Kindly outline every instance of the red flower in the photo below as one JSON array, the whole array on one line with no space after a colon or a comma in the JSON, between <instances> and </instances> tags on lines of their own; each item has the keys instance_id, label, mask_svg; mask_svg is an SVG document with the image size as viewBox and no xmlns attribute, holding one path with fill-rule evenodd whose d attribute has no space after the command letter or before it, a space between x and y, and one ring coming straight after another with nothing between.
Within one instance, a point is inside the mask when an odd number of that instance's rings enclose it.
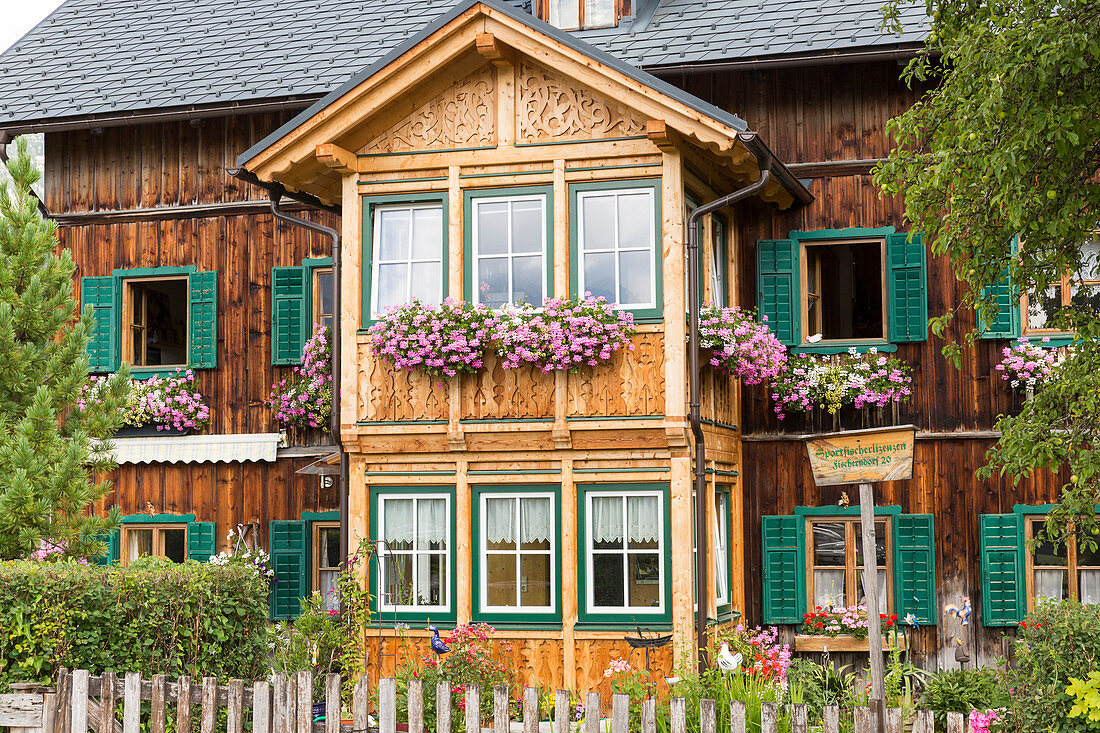
<instances>
[{"instance_id":1,"label":"red flower","mask_svg":"<svg viewBox=\"0 0 1100 733\"><path fill-rule=\"evenodd\" d=\"M817 622L814 624L815 628L821 628L823 627L823 623L821 622Z\"/></svg>"},{"instance_id":2,"label":"red flower","mask_svg":"<svg viewBox=\"0 0 1100 733\"><path fill-rule=\"evenodd\" d=\"M897 614L892 614L890 617L891 622L892 621L896 621L898 619L898 615Z\"/></svg>"}]
</instances>

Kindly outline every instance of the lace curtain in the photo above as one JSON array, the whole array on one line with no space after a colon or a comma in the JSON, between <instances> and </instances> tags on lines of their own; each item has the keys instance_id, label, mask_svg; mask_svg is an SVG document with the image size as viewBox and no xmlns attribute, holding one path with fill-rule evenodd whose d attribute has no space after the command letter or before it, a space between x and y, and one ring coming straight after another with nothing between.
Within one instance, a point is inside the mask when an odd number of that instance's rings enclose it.
<instances>
[{"instance_id":1,"label":"lace curtain","mask_svg":"<svg viewBox=\"0 0 1100 733\"><path fill-rule=\"evenodd\" d=\"M446 539L448 517L446 500L441 498L427 499L388 499L384 501L384 531L385 539L389 545L412 544L415 535L418 542L418 549L427 549L430 543L444 543Z\"/></svg>"},{"instance_id":2,"label":"lace curtain","mask_svg":"<svg viewBox=\"0 0 1100 733\"><path fill-rule=\"evenodd\" d=\"M625 496L627 535L630 542L659 542L661 538L660 525L660 504L658 496ZM600 496L592 499L590 524L593 543L610 543L621 542L623 538L623 509L624 497Z\"/></svg>"},{"instance_id":3,"label":"lace curtain","mask_svg":"<svg viewBox=\"0 0 1100 733\"><path fill-rule=\"evenodd\" d=\"M486 500L486 535L489 543L516 543L516 502L519 501L519 543L550 542L553 523L552 504L549 498L543 497L525 498L490 498Z\"/></svg>"}]
</instances>

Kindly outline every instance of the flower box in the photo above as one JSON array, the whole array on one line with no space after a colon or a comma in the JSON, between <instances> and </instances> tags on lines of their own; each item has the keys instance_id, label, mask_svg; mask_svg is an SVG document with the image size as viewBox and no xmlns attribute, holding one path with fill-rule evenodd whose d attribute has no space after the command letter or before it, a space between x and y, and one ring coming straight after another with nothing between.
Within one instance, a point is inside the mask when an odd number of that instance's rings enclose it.
<instances>
[{"instance_id":1,"label":"flower box","mask_svg":"<svg viewBox=\"0 0 1100 733\"><path fill-rule=\"evenodd\" d=\"M865 638L858 638L850 636L807 635L799 634L795 636L795 651L800 652L832 653L845 652L860 652L865 653L869 651L869 640ZM903 651L907 648L905 636L898 634L897 643L899 649ZM883 651L888 651L894 648L887 638L883 638Z\"/></svg>"},{"instance_id":2,"label":"flower box","mask_svg":"<svg viewBox=\"0 0 1100 733\"><path fill-rule=\"evenodd\" d=\"M177 429L173 428L163 429L158 429L157 424L152 423L138 426L123 426L116 431L114 437L119 438L184 436L188 435L192 432L190 428Z\"/></svg>"}]
</instances>

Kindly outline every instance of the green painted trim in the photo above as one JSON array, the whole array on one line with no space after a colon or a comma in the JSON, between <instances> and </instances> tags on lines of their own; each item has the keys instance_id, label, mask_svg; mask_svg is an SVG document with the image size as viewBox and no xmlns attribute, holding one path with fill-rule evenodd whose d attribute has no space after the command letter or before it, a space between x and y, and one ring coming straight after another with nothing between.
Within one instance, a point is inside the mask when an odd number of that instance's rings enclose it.
<instances>
[{"instance_id":1,"label":"green painted trim","mask_svg":"<svg viewBox=\"0 0 1100 733\"><path fill-rule=\"evenodd\" d=\"M654 215L654 225L653 262L655 307L649 308L628 309L635 317L635 322L643 322L642 319L656 319L652 322L658 322L663 319L663 242L661 177L651 178L630 179L570 184L568 188L570 293L573 298L577 298L579 294L579 250L578 193L591 191L620 190L640 188L649 188L653 189Z\"/></svg>"},{"instance_id":2,"label":"green painted trim","mask_svg":"<svg viewBox=\"0 0 1100 733\"><path fill-rule=\"evenodd\" d=\"M827 240L861 238L884 237L897 233L896 227L891 226L872 228L855 227L842 229L825 229L808 231L798 230L790 231L787 238L799 241Z\"/></svg>"},{"instance_id":3,"label":"green painted trim","mask_svg":"<svg viewBox=\"0 0 1100 733\"><path fill-rule=\"evenodd\" d=\"M340 519L340 512L337 510L330 510L328 511L315 512L311 511L303 511L300 516L300 519L307 521L335 521Z\"/></svg>"},{"instance_id":4,"label":"green painted trim","mask_svg":"<svg viewBox=\"0 0 1100 733\"><path fill-rule=\"evenodd\" d=\"M1076 339L1076 335L1071 333L1065 333L1057 335L1044 334L1042 335L1036 334L1023 336L1029 343L1045 348L1058 348L1071 345ZM1048 339L1045 343L1043 339ZM1011 339L1017 341L1020 339Z\"/></svg>"},{"instance_id":5,"label":"green painted trim","mask_svg":"<svg viewBox=\"0 0 1100 733\"><path fill-rule=\"evenodd\" d=\"M543 196L543 214L545 222L545 249L543 256L545 273L544 298L552 297L553 292L554 248L553 217L553 185L540 185L540 186L504 187L481 189L468 189L464 190L463 211L463 236L464 286L465 300L470 303L477 303L474 294L475 273L473 229L473 204L475 199L488 198L500 198L516 196ZM542 307L542 302L529 304L536 307Z\"/></svg>"},{"instance_id":6,"label":"green painted trim","mask_svg":"<svg viewBox=\"0 0 1100 733\"><path fill-rule=\"evenodd\" d=\"M173 514L161 513L156 515L142 514L125 515L121 517L120 521L122 524L175 523L189 523L194 522L196 516L194 513L184 514Z\"/></svg>"},{"instance_id":7,"label":"green painted trim","mask_svg":"<svg viewBox=\"0 0 1100 733\"><path fill-rule=\"evenodd\" d=\"M152 367L134 367L130 366L129 377L134 380L145 380L154 377L166 378L175 376L179 372L185 372L192 367L185 366L168 368Z\"/></svg>"},{"instance_id":8,"label":"green painted trim","mask_svg":"<svg viewBox=\"0 0 1100 733\"><path fill-rule=\"evenodd\" d=\"M567 167L565 172L584 172L600 170L616 170L660 167L661 163L645 163L643 164L627 164L604 166L593 166Z\"/></svg>"},{"instance_id":9,"label":"green painted trim","mask_svg":"<svg viewBox=\"0 0 1100 733\"><path fill-rule=\"evenodd\" d=\"M472 567L473 620L485 622L495 625L499 623L542 624L557 628L562 623L562 556L561 539L563 535L561 521L561 486L556 484L538 484L511 486L475 484L471 486L471 499L472 515L471 519ZM483 548L481 544L481 496L487 494L520 495L526 493L553 494L555 525L557 541L552 549L556 586L550 590L555 602L555 610L550 612L525 611L519 610L514 612L500 611L487 612L482 610L481 576L483 571Z\"/></svg>"},{"instance_id":10,"label":"green painted trim","mask_svg":"<svg viewBox=\"0 0 1100 733\"><path fill-rule=\"evenodd\" d=\"M494 178L530 175L551 175L554 170L533 170L529 171L520 171L505 173L489 173L467 174L460 174L459 179L466 179Z\"/></svg>"},{"instance_id":11,"label":"green painted trim","mask_svg":"<svg viewBox=\"0 0 1100 733\"><path fill-rule=\"evenodd\" d=\"M574 629L585 631L619 631L630 632L632 636L637 633L637 626L641 625L648 632L673 632L672 622L639 618L637 625L633 621L627 622L595 621L579 621L574 625ZM578 642L585 641L578 638Z\"/></svg>"},{"instance_id":12,"label":"green painted trim","mask_svg":"<svg viewBox=\"0 0 1100 733\"><path fill-rule=\"evenodd\" d=\"M1057 504L1027 505L1015 504L1013 507L1013 514L1030 515L1035 515L1048 514L1060 505ZM1095 506L1095 511L1100 515L1100 503Z\"/></svg>"},{"instance_id":13,"label":"green painted trim","mask_svg":"<svg viewBox=\"0 0 1100 733\"><path fill-rule=\"evenodd\" d=\"M648 135L636 135L634 136L629 136L609 138L603 138L580 140L549 141L545 142L523 143L515 143L514 147L518 148L527 147L537 147L561 145L583 144L609 142L644 139L648 139Z\"/></svg>"},{"instance_id":14,"label":"green painted trim","mask_svg":"<svg viewBox=\"0 0 1100 733\"><path fill-rule=\"evenodd\" d=\"M358 180L357 185L361 186L366 185L389 184L417 182L431 182L444 180L448 180L448 176L434 176L432 177L406 178L402 179L391 179L367 181Z\"/></svg>"},{"instance_id":15,"label":"green painted trim","mask_svg":"<svg viewBox=\"0 0 1100 733\"><path fill-rule=\"evenodd\" d=\"M367 578L371 595L370 604L372 612L381 618L384 612L386 620L395 619L408 623L431 623L434 616L435 623L455 624L457 616L457 583L456 546L467 538L458 538L457 525L457 504L456 489L453 484L436 486L372 486L368 488L370 507L369 532L373 544L378 538L379 496L406 495L413 498L429 494L445 494L449 496L450 532L450 543L447 549L449 582L448 610L427 612L380 611L378 568L380 564L377 559L368 563ZM371 475L386 475L376 472ZM404 475L417 475L409 473Z\"/></svg>"},{"instance_id":16,"label":"green painted trim","mask_svg":"<svg viewBox=\"0 0 1100 733\"><path fill-rule=\"evenodd\" d=\"M373 264L373 207L390 204L413 204L436 201L440 203L442 236L441 271L442 299L448 298L449 235L449 209L448 192L441 192L361 196L362 235L360 272L362 280L361 303L361 324L365 329L375 322L371 315Z\"/></svg>"},{"instance_id":17,"label":"green painted trim","mask_svg":"<svg viewBox=\"0 0 1100 733\"><path fill-rule=\"evenodd\" d=\"M605 468L577 468L573 469L573 473L611 473L634 472L640 473L651 472L670 472L670 467L609 467Z\"/></svg>"},{"instance_id":18,"label":"green painted trim","mask_svg":"<svg viewBox=\"0 0 1100 733\"><path fill-rule=\"evenodd\" d=\"M444 425L448 424L448 420L408 420L406 421L357 421L356 425L361 426L391 426L414 425Z\"/></svg>"},{"instance_id":19,"label":"green painted trim","mask_svg":"<svg viewBox=\"0 0 1100 733\"><path fill-rule=\"evenodd\" d=\"M445 151L433 150L418 150L394 152L363 154L357 154L357 158L365 159L386 157L419 155L430 154L437 154L441 152L461 152L472 151L493 150L498 147L493 145L491 146L470 147L456 148L450 148Z\"/></svg>"},{"instance_id":20,"label":"green painted trim","mask_svg":"<svg viewBox=\"0 0 1100 733\"><path fill-rule=\"evenodd\" d=\"M892 353L897 351L897 345L892 343L875 341L877 342L831 342L819 344L804 344L790 348L793 354L817 354L822 355L847 353L851 348L855 348L859 354L867 353L871 348L875 348L878 352Z\"/></svg>"},{"instance_id":21,"label":"green painted trim","mask_svg":"<svg viewBox=\"0 0 1100 733\"><path fill-rule=\"evenodd\" d=\"M739 472L735 470L722 470L710 468L705 469L706 474L729 477L735 477L739 476Z\"/></svg>"},{"instance_id":22,"label":"green painted trim","mask_svg":"<svg viewBox=\"0 0 1100 733\"><path fill-rule=\"evenodd\" d=\"M555 418L507 418L503 419L460 419L459 424L487 424L510 423L553 423Z\"/></svg>"},{"instance_id":23,"label":"green painted trim","mask_svg":"<svg viewBox=\"0 0 1100 733\"><path fill-rule=\"evenodd\" d=\"M438 471L369 471L370 475L375 476L455 476L457 471L443 470ZM367 473L366 468L363 473Z\"/></svg>"},{"instance_id":24,"label":"green painted trim","mask_svg":"<svg viewBox=\"0 0 1100 733\"><path fill-rule=\"evenodd\" d=\"M537 475L541 474L558 475L561 473L561 469L528 469L524 470L468 470L466 475Z\"/></svg>"},{"instance_id":25,"label":"green painted trim","mask_svg":"<svg viewBox=\"0 0 1100 733\"><path fill-rule=\"evenodd\" d=\"M112 276L123 279L139 277L152 277L182 275L188 275L197 272L197 267L193 265L186 266L176 266L148 267L129 269L116 268L112 270Z\"/></svg>"},{"instance_id":26,"label":"green painted trim","mask_svg":"<svg viewBox=\"0 0 1100 733\"><path fill-rule=\"evenodd\" d=\"M597 421L608 420L641 420L664 419L665 414L656 414L654 415L613 416L584 416L568 417L566 421L573 422Z\"/></svg>"},{"instance_id":27,"label":"green painted trim","mask_svg":"<svg viewBox=\"0 0 1100 733\"><path fill-rule=\"evenodd\" d=\"M703 419L700 421L704 424L710 425L715 427L719 427L728 429L737 430L739 429L737 425L707 419Z\"/></svg>"},{"instance_id":28,"label":"green painted trim","mask_svg":"<svg viewBox=\"0 0 1100 733\"><path fill-rule=\"evenodd\" d=\"M604 625L622 623L633 629L635 620L647 626L662 623L671 623L672 592L670 484L666 483L577 483L576 488L577 538L578 558L578 626L588 623ZM664 531L662 554L664 575L662 579L664 610L660 612L651 612L641 608L632 608L624 612L588 612L588 580L587 576L588 538L586 523L586 513L587 497L589 493L617 496L626 491L659 491L662 505L662 523Z\"/></svg>"},{"instance_id":29,"label":"green painted trim","mask_svg":"<svg viewBox=\"0 0 1100 733\"><path fill-rule=\"evenodd\" d=\"M861 507L857 506L842 507L838 506L815 507L797 506L792 513L796 516L859 516ZM900 505L890 505L886 506L874 506L874 515L899 515L903 513Z\"/></svg>"}]
</instances>

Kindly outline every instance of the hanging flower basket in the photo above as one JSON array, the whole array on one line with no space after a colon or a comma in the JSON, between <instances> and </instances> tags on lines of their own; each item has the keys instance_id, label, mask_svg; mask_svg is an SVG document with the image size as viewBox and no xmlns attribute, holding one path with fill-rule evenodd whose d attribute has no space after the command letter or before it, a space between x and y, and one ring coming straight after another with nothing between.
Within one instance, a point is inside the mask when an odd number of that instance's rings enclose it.
<instances>
[{"instance_id":1,"label":"hanging flower basket","mask_svg":"<svg viewBox=\"0 0 1100 733\"><path fill-rule=\"evenodd\" d=\"M332 408L331 336L327 327L320 323L314 326L313 334L304 347L302 364L293 368L291 376L275 384L268 398L268 403L273 409L275 418L282 429L299 428L323 428L328 426Z\"/></svg>"},{"instance_id":2,"label":"hanging flower basket","mask_svg":"<svg viewBox=\"0 0 1100 733\"><path fill-rule=\"evenodd\" d=\"M788 357L786 348L768 327L766 315L761 321L755 320L754 313L735 306L723 308L707 303L702 306L699 319L699 342L701 347L710 350L709 364L740 379L743 385L755 385L771 381L781 374Z\"/></svg>"}]
</instances>

